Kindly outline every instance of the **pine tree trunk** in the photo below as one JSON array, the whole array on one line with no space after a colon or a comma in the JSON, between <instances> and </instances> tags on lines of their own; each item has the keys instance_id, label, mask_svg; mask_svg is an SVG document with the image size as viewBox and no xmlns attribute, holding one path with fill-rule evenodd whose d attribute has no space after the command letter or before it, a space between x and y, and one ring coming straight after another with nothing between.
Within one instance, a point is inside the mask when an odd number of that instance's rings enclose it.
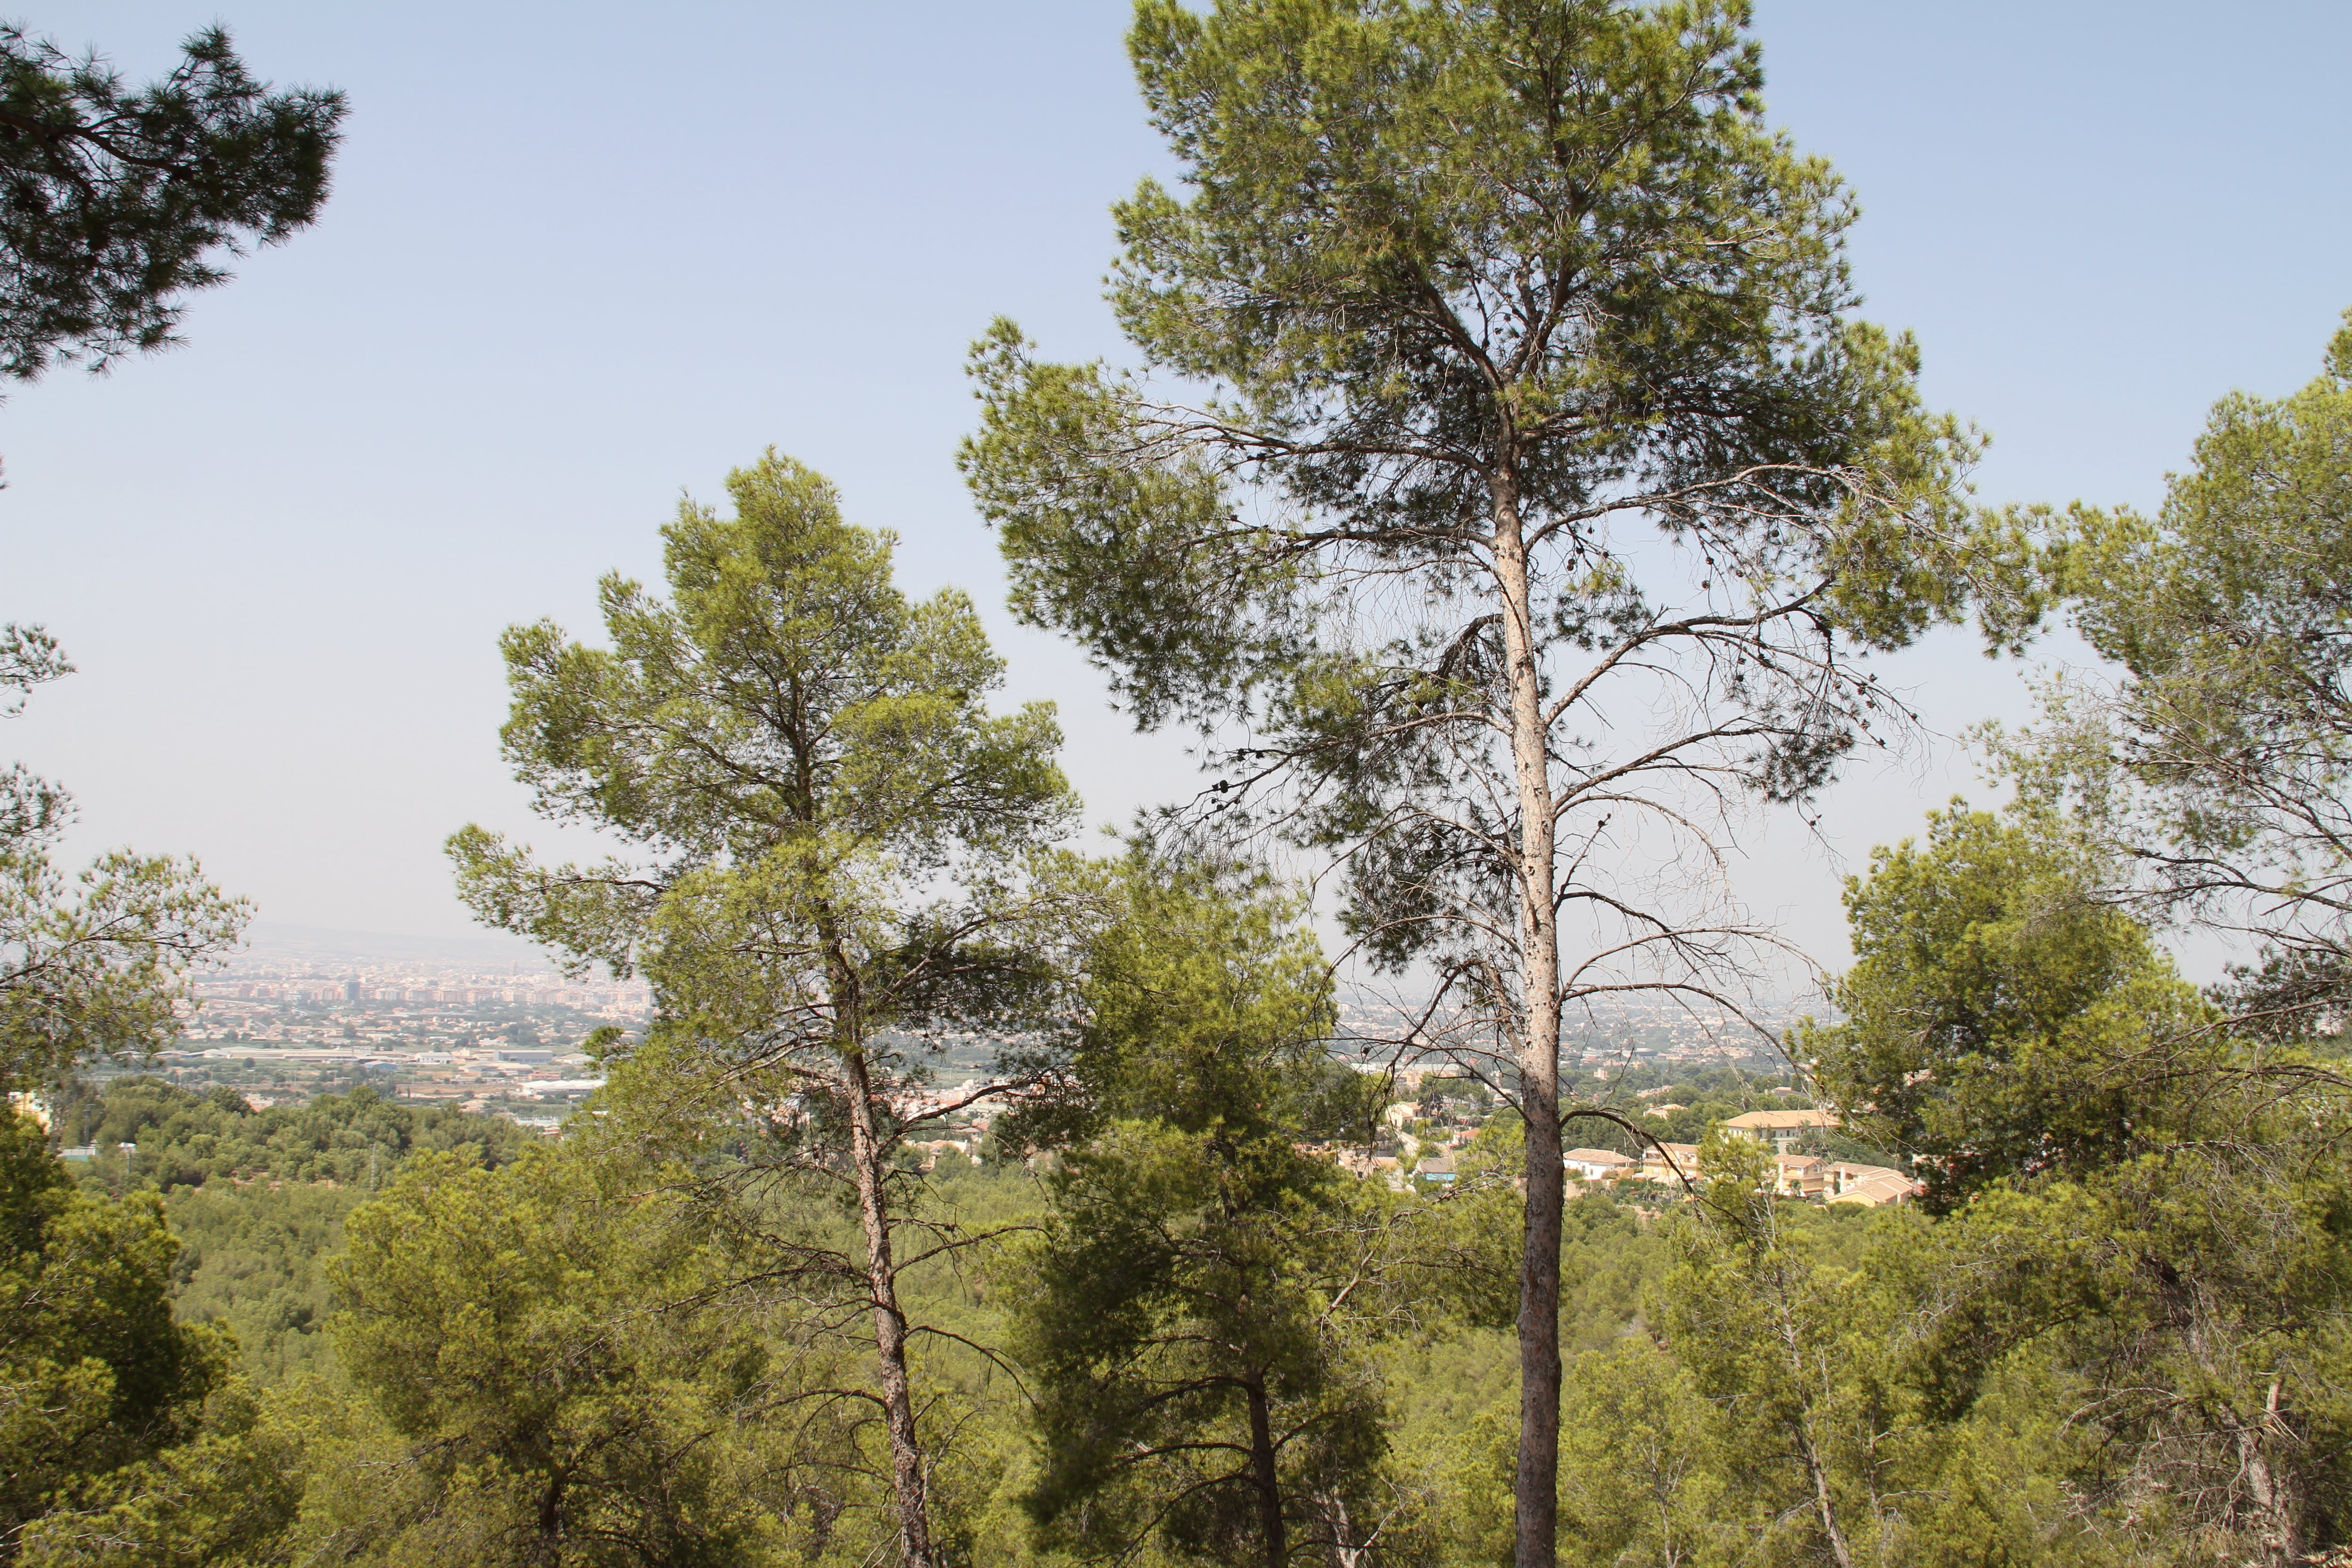
<instances>
[{"instance_id":1,"label":"pine tree trunk","mask_svg":"<svg viewBox=\"0 0 2352 1568\"><path fill-rule=\"evenodd\" d=\"M1822 1451L1816 1431L1816 1407L1812 1394L1813 1373L1796 1313L1799 1287L1791 1278L1787 1261L1775 1261L1757 1283L1769 1290L1780 1341L1788 1385L1801 1400L1789 1432L1804 1465L1817 1518L1837 1568L1853 1568L1853 1552L1838 1519L1828 1458ZM1820 1409L1831 1404L1825 1365ZM1773 1199L1768 1193L1762 1199L1769 1215Z\"/></svg>"},{"instance_id":2,"label":"pine tree trunk","mask_svg":"<svg viewBox=\"0 0 2352 1568\"><path fill-rule=\"evenodd\" d=\"M1263 1375L1251 1377L1244 1384L1251 1430L1251 1445L1255 1484L1257 1493L1265 1568L1286 1568L1286 1537L1280 1496L1277 1459L1271 1432L1270 1412Z\"/></svg>"},{"instance_id":3,"label":"pine tree trunk","mask_svg":"<svg viewBox=\"0 0 2352 1568\"><path fill-rule=\"evenodd\" d=\"M934 1568L934 1556L929 1531L926 1479L916 1433L906 1354L906 1322L897 1300L886 1182L888 1150L877 1129L863 1047L853 1045L843 1052L852 1126L852 1157L866 1253L866 1272L889 1447L902 1568Z\"/></svg>"},{"instance_id":4,"label":"pine tree trunk","mask_svg":"<svg viewBox=\"0 0 2352 1568\"><path fill-rule=\"evenodd\" d=\"M538 1535L530 1556L534 1561L552 1565L560 1563L562 1558L563 1517L562 1506L567 1479L566 1469L559 1463L553 1467L548 1482L541 1494L538 1508Z\"/></svg>"},{"instance_id":5,"label":"pine tree trunk","mask_svg":"<svg viewBox=\"0 0 2352 1568\"><path fill-rule=\"evenodd\" d=\"M1561 1368L1559 1321L1564 1172L1558 1104L1561 1001L1559 935L1555 905L1554 810L1527 559L1516 492L1507 471L1494 484L1496 567L1501 594L1511 733L1519 817L1520 977L1525 1016L1518 1056L1520 1100L1526 1125L1526 1190L1518 1333L1521 1375L1521 1422L1516 1478L1515 1563L1517 1568L1553 1568L1556 1562L1557 1479Z\"/></svg>"},{"instance_id":6,"label":"pine tree trunk","mask_svg":"<svg viewBox=\"0 0 2352 1568\"><path fill-rule=\"evenodd\" d=\"M1807 1419L1799 1434L1803 1458L1814 1494L1815 1511L1837 1568L1854 1568L1850 1546L1837 1520L1828 1467L1811 1429L1811 1422Z\"/></svg>"},{"instance_id":7,"label":"pine tree trunk","mask_svg":"<svg viewBox=\"0 0 2352 1568\"><path fill-rule=\"evenodd\" d=\"M1365 1548L1358 1544L1344 1497L1334 1491L1329 1498L1329 1515L1332 1525L1332 1553L1335 1568L1361 1568L1366 1553Z\"/></svg>"},{"instance_id":8,"label":"pine tree trunk","mask_svg":"<svg viewBox=\"0 0 2352 1568\"><path fill-rule=\"evenodd\" d=\"M2285 1430L2280 1415L2281 1382L2274 1379L2269 1385L2261 1419L2252 1427L2242 1426L2237 1436L2242 1473L2245 1477L2264 1568L2286 1568L2303 1559L2303 1542L2289 1479L2272 1463L2272 1436Z\"/></svg>"}]
</instances>

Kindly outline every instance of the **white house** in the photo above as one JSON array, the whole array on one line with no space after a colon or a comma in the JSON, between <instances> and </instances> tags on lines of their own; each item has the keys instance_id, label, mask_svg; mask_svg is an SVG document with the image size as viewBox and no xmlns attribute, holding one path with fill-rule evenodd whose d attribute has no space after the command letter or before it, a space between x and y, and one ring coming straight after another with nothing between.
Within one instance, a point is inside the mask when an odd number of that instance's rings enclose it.
<instances>
[{"instance_id":1,"label":"white house","mask_svg":"<svg viewBox=\"0 0 2352 1568\"><path fill-rule=\"evenodd\" d=\"M1563 1165L1569 1173L1585 1182L1611 1181L1632 1173L1637 1163L1622 1153L1603 1150L1580 1148L1568 1151L1562 1156Z\"/></svg>"}]
</instances>

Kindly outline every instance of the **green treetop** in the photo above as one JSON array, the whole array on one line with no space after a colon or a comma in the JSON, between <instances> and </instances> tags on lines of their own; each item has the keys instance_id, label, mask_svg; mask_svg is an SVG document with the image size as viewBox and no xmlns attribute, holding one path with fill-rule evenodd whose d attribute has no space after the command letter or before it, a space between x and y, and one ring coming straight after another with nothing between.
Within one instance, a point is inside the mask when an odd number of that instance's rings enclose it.
<instances>
[{"instance_id":1,"label":"green treetop","mask_svg":"<svg viewBox=\"0 0 2352 1568\"><path fill-rule=\"evenodd\" d=\"M2097 898L2099 863L2060 821L2031 816L2011 821L1958 805L1930 816L1927 839L1875 851L1868 877L1848 879L1845 899L1856 963L1831 991L1843 1021L1800 1026L1793 1043L1824 1096L1845 1110L1848 1123L1876 1145L1920 1157L1934 1206L1948 1206L1992 1181L2053 1170L2082 1171L2150 1148L2150 1139L2179 1135L2195 1098L2161 1081L2207 1062L2218 1047L2208 1011L2134 918Z\"/></svg>"},{"instance_id":2,"label":"green treetop","mask_svg":"<svg viewBox=\"0 0 2352 1568\"><path fill-rule=\"evenodd\" d=\"M674 1195L603 1190L589 1161L570 1149L536 1151L495 1172L439 1153L413 1162L386 1194L351 1215L348 1248L333 1267L342 1307L333 1329L343 1370L404 1445L382 1468L398 1479L372 1489L341 1476L346 1535L373 1548L372 1561L401 1562L452 1551L482 1564L728 1563L766 1561L761 1536L783 1489L751 1455L760 1407L774 1392L758 1326L711 1288L726 1278Z\"/></svg>"},{"instance_id":3,"label":"green treetop","mask_svg":"<svg viewBox=\"0 0 2352 1568\"><path fill-rule=\"evenodd\" d=\"M1225 1563L1353 1560L1407 1533L1384 1476L1386 1408L1368 1342L1412 1321L1401 1286L1408 1213L1300 1142L1323 1131L1325 1042L1335 1020L1329 975L1298 904L1255 879L1137 855L1121 868L1119 912L1090 942L1080 993L1086 1023L1072 1065L1096 1116L1049 1182L1051 1214L1006 1269L1015 1352L1030 1376L1041 1465L1024 1501L1048 1546L1109 1557L1156 1547L1174 1561Z\"/></svg>"},{"instance_id":4,"label":"green treetop","mask_svg":"<svg viewBox=\"0 0 2352 1568\"><path fill-rule=\"evenodd\" d=\"M2031 1531L2060 1551L2108 1561L2098 1542L2129 1521L2114 1560L2300 1562L2343 1539L2348 1496L2339 1480L2352 1432L2342 1369L2352 1284L2342 1142L2352 1111L2339 1076L2293 1046L2243 1034L2180 978L2142 924L2112 900L2113 873L2079 826L2028 802L2002 818L1957 808L1932 816L1925 842L1881 851L1846 895L1857 962L1832 992L1845 1019L1800 1028L1795 1045L1852 1124L1918 1158L1939 1222L1881 1249L1867 1272L1887 1334L1878 1351L1852 1350L1858 1370L1876 1357L1910 1389L1907 1416L1865 1410L1848 1426L1886 1460L1930 1458L1949 1441L1955 1463L2016 1466L1979 1445L2021 1416L2038 1502L1927 1481L1888 1482L1927 1504L1845 1509L1849 1523L1903 1518L1977 1554L2037 1510ZM1898 1560L1937 1561L1920 1538Z\"/></svg>"},{"instance_id":5,"label":"green treetop","mask_svg":"<svg viewBox=\"0 0 2352 1568\"><path fill-rule=\"evenodd\" d=\"M2273 400L2236 393L2214 405L2187 471L2170 477L2158 511L2073 508L2059 559L2074 626L2118 671L2111 686L2075 681L2053 690L2049 724L2011 753L2029 780L2047 789L2071 785L2134 884L2158 911L2207 920L2259 943L2269 970L2237 1009L2273 1033L2305 1033L2331 1023L2352 991L2352 817L2345 800L2352 777L2352 316L2326 350L2322 374L2291 396Z\"/></svg>"}]
</instances>

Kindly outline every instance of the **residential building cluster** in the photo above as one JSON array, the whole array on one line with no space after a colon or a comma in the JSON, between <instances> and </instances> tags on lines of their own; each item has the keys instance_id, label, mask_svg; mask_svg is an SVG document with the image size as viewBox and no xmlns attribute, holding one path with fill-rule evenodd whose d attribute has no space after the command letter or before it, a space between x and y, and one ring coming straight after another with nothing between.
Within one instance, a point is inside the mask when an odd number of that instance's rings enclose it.
<instances>
[{"instance_id":1,"label":"residential building cluster","mask_svg":"<svg viewBox=\"0 0 2352 1568\"><path fill-rule=\"evenodd\" d=\"M1002 1096L980 1092L987 1087L984 1080L974 1077L951 1086L925 1086L897 1099L893 1110L916 1135L906 1145L916 1153L922 1170L932 1170L942 1155L952 1153L966 1159L979 1159L994 1121L1008 1107Z\"/></svg>"},{"instance_id":2,"label":"residential building cluster","mask_svg":"<svg viewBox=\"0 0 2352 1568\"><path fill-rule=\"evenodd\" d=\"M1457 1157L1487 1117L1484 1100L1453 1096L1464 1080L1444 1077L1444 1069L1426 1069L1405 1087L1407 1096L1385 1109L1378 1135L1370 1146L1310 1145L1360 1179L1378 1179L1401 1191L1418 1181L1449 1184L1458 1176ZM1925 1189L1913 1175L1893 1168L1809 1151L1803 1145L1839 1127L1838 1116L1825 1110L1801 1107L1741 1113L1720 1122L1723 1131L1769 1148L1775 1192L1784 1196L1818 1202L1881 1206L1909 1203ZM1699 1177L1698 1149L1696 1143L1664 1142L1647 1144L1638 1155L1598 1148L1570 1148L1561 1158L1572 1192L1615 1191L1640 1184L1671 1195L1688 1189Z\"/></svg>"},{"instance_id":3,"label":"residential building cluster","mask_svg":"<svg viewBox=\"0 0 2352 1568\"><path fill-rule=\"evenodd\" d=\"M1771 1044L1758 1032L1758 1025L1775 1031L1793 1017L1794 1010L1784 1003L1762 1004L1743 1016L1693 1009L1673 1001L1631 998L1610 1003L1566 1028L1562 1041L1563 1068L1591 1070L1641 1065L1698 1067L1711 1065L1764 1064L1778 1060ZM1370 1059L1444 1048L1443 1029L1409 1006L1359 994L1342 1000L1340 1011L1341 1041Z\"/></svg>"},{"instance_id":4,"label":"residential building cluster","mask_svg":"<svg viewBox=\"0 0 2352 1568\"><path fill-rule=\"evenodd\" d=\"M375 952L358 943L263 942L236 953L225 968L196 978L179 1038L152 1063L122 1064L122 1070L153 1071L189 1088L230 1087L257 1106L298 1100L365 1085L397 1098L453 1103L552 1130L571 1106L601 1081L580 1047L596 1027L639 1027L651 1016L652 995L645 982L569 978L536 958L492 960L452 954L419 956Z\"/></svg>"},{"instance_id":5,"label":"residential building cluster","mask_svg":"<svg viewBox=\"0 0 2352 1568\"><path fill-rule=\"evenodd\" d=\"M1801 1146L1811 1135L1838 1128L1837 1115L1817 1108L1746 1112L1721 1122L1723 1132L1770 1147L1775 1191L1779 1195L1823 1202L1877 1206L1906 1204L1924 1191L1923 1184L1906 1173L1886 1167L1803 1152ZM1638 1157L1599 1149L1571 1149L1563 1155L1563 1164L1580 1187L1612 1187L1628 1181L1649 1183L1670 1190L1685 1189L1699 1178L1698 1150L1696 1144L1664 1142L1648 1145Z\"/></svg>"}]
</instances>

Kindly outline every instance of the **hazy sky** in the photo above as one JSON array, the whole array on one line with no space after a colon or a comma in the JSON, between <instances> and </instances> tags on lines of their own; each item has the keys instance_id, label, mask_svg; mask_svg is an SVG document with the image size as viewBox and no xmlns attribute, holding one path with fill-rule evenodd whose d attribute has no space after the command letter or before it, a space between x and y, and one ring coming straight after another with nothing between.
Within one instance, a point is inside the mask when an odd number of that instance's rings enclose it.
<instances>
[{"instance_id":1,"label":"hazy sky","mask_svg":"<svg viewBox=\"0 0 2352 1568\"><path fill-rule=\"evenodd\" d=\"M260 75L348 89L351 132L322 222L194 303L183 348L94 380L72 372L12 394L0 412L0 617L47 622L81 668L0 732L0 751L69 784L83 808L75 846L185 850L276 921L432 936L467 930L437 846L465 821L532 827L495 748L505 700L494 642L502 625L548 615L592 631L593 582L611 567L657 579L657 531L683 489L716 499L723 472L772 443L836 479L855 521L898 529L909 588L961 583L981 598L1012 662L1012 696L1061 702L1072 774L1098 821L1187 790L1175 745L1131 736L1078 658L1002 614L1001 568L951 465L974 409L960 370L966 343L1003 311L1061 358L1118 352L1099 283L1112 247L1106 205L1163 161L1129 85L1119 4L495 5L55 2L22 19L71 47L95 44L139 79L167 67L178 38L219 16ZM1772 114L1857 187L1865 209L1853 248L1872 318L1920 334L1929 397L1992 432L1983 498L2153 502L2215 397L2234 387L2282 394L2307 380L2352 289L2352 125L2342 99L2352 5L1780 2L1759 6ZM1835 877L1976 775L1951 747L1841 785L1825 821L1832 855L1781 826L1759 837L1742 885L1826 959L1843 955ZM2026 710L2017 676L1951 637L1903 658L1895 672L1938 731Z\"/></svg>"}]
</instances>

